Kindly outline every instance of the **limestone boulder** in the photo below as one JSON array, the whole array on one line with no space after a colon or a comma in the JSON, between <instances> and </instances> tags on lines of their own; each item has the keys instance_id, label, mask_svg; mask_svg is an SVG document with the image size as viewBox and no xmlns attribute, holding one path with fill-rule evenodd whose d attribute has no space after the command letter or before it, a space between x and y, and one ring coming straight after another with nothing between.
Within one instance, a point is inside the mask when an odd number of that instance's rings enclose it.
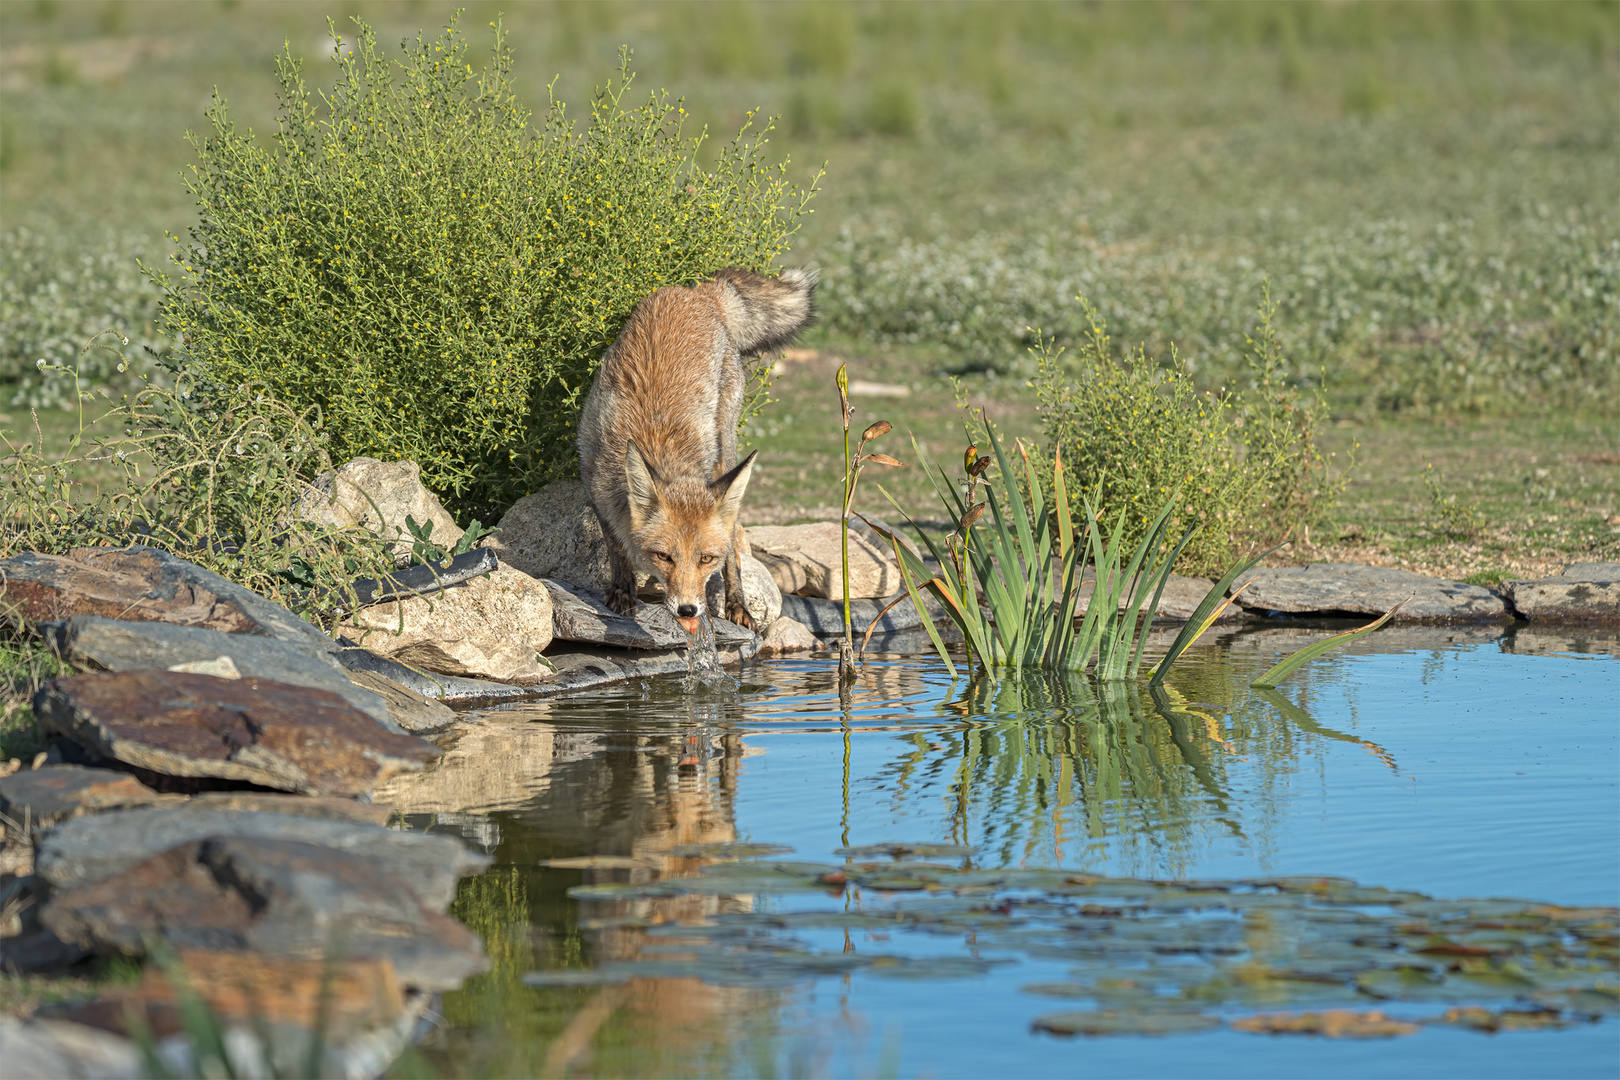
<instances>
[{"instance_id":1,"label":"limestone boulder","mask_svg":"<svg viewBox=\"0 0 1620 1080\"><path fill-rule=\"evenodd\" d=\"M210 571L155 548L140 545L124 548L77 548L62 556L26 552L0 560L0 604L32 623L56 621L82 615L132 622L152 622L214 630L229 634L267 636L314 651L334 652L338 646L326 635L285 608Z\"/></svg>"},{"instance_id":2,"label":"limestone boulder","mask_svg":"<svg viewBox=\"0 0 1620 1080\"><path fill-rule=\"evenodd\" d=\"M500 519L497 533L480 545L495 549L503 563L534 577L605 593L610 577L607 542L580 480L556 481L514 503Z\"/></svg>"},{"instance_id":3,"label":"limestone boulder","mask_svg":"<svg viewBox=\"0 0 1620 1080\"><path fill-rule=\"evenodd\" d=\"M749 553L743 552L739 561L744 607L756 626L762 631L782 614L782 594L769 570ZM725 604L723 575L717 575L708 582L706 601L711 618L724 618Z\"/></svg>"},{"instance_id":4,"label":"limestone boulder","mask_svg":"<svg viewBox=\"0 0 1620 1080\"><path fill-rule=\"evenodd\" d=\"M407 516L424 525L431 523L430 541L448 552L464 534L444 508L438 498L420 482L420 467L410 460L386 462L363 456L317 478L301 500L298 509L300 517L312 523L335 527L359 527L390 540L390 547L399 562L407 561L412 552L413 538L407 526Z\"/></svg>"},{"instance_id":5,"label":"limestone boulder","mask_svg":"<svg viewBox=\"0 0 1620 1080\"><path fill-rule=\"evenodd\" d=\"M784 616L773 621L766 627L760 652L766 655L780 655L815 650L819 645L819 640L808 628L798 621Z\"/></svg>"},{"instance_id":6,"label":"limestone boulder","mask_svg":"<svg viewBox=\"0 0 1620 1080\"><path fill-rule=\"evenodd\" d=\"M538 656L552 642L554 617L551 595L545 585L517 568L503 564L496 571L425 597L413 597L365 607L354 614L340 631L369 651L416 668L452 676L515 683L544 681L552 672Z\"/></svg>"},{"instance_id":7,"label":"limestone boulder","mask_svg":"<svg viewBox=\"0 0 1620 1080\"><path fill-rule=\"evenodd\" d=\"M1620 623L1620 563L1586 562L1569 564L1559 576L1532 581L1515 580L1504 583L1504 592L1516 613L1534 623Z\"/></svg>"},{"instance_id":8,"label":"limestone boulder","mask_svg":"<svg viewBox=\"0 0 1620 1080\"><path fill-rule=\"evenodd\" d=\"M836 521L790 526L753 526L746 530L752 554L766 567L782 593L829 599L842 599L841 531ZM851 598L877 598L889 596L904 587L901 575L890 554L867 536L852 528L849 538Z\"/></svg>"},{"instance_id":9,"label":"limestone boulder","mask_svg":"<svg viewBox=\"0 0 1620 1080\"><path fill-rule=\"evenodd\" d=\"M396 773L417 770L440 754L436 747L416 737L383 730L374 719L328 691L255 679L228 680L206 675L155 670L82 674L53 680L35 696L32 708L44 731L67 738L97 755L167 776L241 781L302 794L353 796L363 794Z\"/></svg>"},{"instance_id":10,"label":"limestone boulder","mask_svg":"<svg viewBox=\"0 0 1620 1080\"><path fill-rule=\"evenodd\" d=\"M1353 564L1316 563L1305 567L1267 567L1250 571L1234 580L1232 592L1246 585L1236 602L1247 610L1310 614L1348 613L1362 615L1380 615L1405 600L1394 621L1401 622L1500 621L1508 616L1503 599L1485 588L1432 578L1401 569Z\"/></svg>"}]
</instances>

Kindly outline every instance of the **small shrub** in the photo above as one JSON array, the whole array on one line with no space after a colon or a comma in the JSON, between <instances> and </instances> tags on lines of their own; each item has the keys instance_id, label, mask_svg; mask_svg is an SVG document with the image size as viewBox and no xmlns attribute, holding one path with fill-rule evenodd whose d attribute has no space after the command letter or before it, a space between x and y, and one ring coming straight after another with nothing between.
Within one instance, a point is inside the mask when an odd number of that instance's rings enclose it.
<instances>
[{"instance_id":1,"label":"small shrub","mask_svg":"<svg viewBox=\"0 0 1620 1080\"><path fill-rule=\"evenodd\" d=\"M1255 333L1248 338L1247 387L1200 393L1173 347L1167 364L1152 359L1143 348L1121 356L1112 351L1106 328L1093 307L1081 300L1089 330L1076 349L1067 354L1043 337L1035 348L1038 370L1034 380L1045 433L1071 471L1070 499L1091 498L1105 515L1124 515L1126 544L1139 542L1169 499L1178 500L1168 528L1172 535L1199 524L1183 556L1184 573L1218 574L1242 546L1282 540L1332 506L1344 481L1329 475L1314 432L1326 410L1319 396L1309 397L1288 383L1272 322L1275 309L1265 293Z\"/></svg>"},{"instance_id":2,"label":"small shrub","mask_svg":"<svg viewBox=\"0 0 1620 1080\"><path fill-rule=\"evenodd\" d=\"M575 421L599 358L638 299L662 285L690 284L729 264L764 272L785 249L816 187L797 188L763 158L767 126L749 121L706 169L696 162L698 143L684 134L685 109L660 91L635 108L624 100L632 79L626 52L618 79L596 93L587 126L578 131L554 97L536 130L512 89L512 55L498 23L488 63L476 72L454 19L439 38L407 44L403 60L386 60L364 22L353 51L337 51L337 88L317 99L289 50L275 64L283 92L279 131L268 146L237 130L220 99L207 112L213 130L192 140L199 158L188 184L203 211L186 250L178 254L179 280L152 271L167 291L160 324L184 340L187 366L221 385L261 384L295 411L318 405L334 457L411 458L453 511L487 518L551 479L576 474Z\"/></svg>"},{"instance_id":3,"label":"small shrub","mask_svg":"<svg viewBox=\"0 0 1620 1080\"><path fill-rule=\"evenodd\" d=\"M1455 492L1446 492L1442 478L1430 463L1423 468L1422 479L1430 501L1425 524L1433 534L1452 539L1475 540L1484 529L1485 519L1473 504L1463 499Z\"/></svg>"},{"instance_id":4,"label":"small shrub","mask_svg":"<svg viewBox=\"0 0 1620 1080\"><path fill-rule=\"evenodd\" d=\"M387 542L362 529L317 526L301 519L298 510L314 479L332 466L319 409L294 410L256 384L227 389L183 372L171 387L148 383L137 393L110 405L98 422L119 435L92 438L84 422L63 448L0 437L0 500L7 516L0 524L0 558L21 551L63 553L75 547L148 544L195 562L317 621L352 608L357 599L350 583L357 577L380 577L395 565ZM113 479L91 492L81 478L87 467L112 471ZM83 351L119 353L109 334L98 336ZM82 405L93 397L71 370L68 374Z\"/></svg>"}]
</instances>

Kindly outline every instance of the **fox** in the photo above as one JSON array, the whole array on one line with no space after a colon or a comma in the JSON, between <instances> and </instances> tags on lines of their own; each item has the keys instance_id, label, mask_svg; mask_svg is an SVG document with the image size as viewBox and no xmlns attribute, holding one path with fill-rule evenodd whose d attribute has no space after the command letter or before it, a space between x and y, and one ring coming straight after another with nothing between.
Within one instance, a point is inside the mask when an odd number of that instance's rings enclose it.
<instances>
[{"instance_id":1,"label":"fox","mask_svg":"<svg viewBox=\"0 0 1620 1080\"><path fill-rule=\"evenodd\" d=\"M697 632L709 582L717 572L723 574L725 618L746 628L758 630L743 603L740 560L745 542L738 515L759 452L737 461L737 432L746 381L742 358L786 345L810 322L816 274L808 269L787 269L777 278L730 267L695 285L663 287L639 300L617 338L606 350L581 412L578 437L581 475L587 497L607 540L611 576L604 600L612 611L633 617L638 609L637 571L662 583L666 605L689 635Z\"/></svg>"}]
</instances>

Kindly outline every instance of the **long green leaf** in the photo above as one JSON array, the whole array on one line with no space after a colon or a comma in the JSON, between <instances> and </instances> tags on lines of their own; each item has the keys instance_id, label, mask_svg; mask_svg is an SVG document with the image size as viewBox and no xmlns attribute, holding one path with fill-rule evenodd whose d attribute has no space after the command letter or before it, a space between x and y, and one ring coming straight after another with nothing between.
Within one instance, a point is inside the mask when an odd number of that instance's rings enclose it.
<instances>
[{"instance_id":1,"label":"long green leaf","mask_svg":"<svg viewBox=\"0 0 1620 1080\"><path fill-rule=\"evenodd\" d=\"M1251 683L1252 688L1272 689L1303 665L1329 651L1370 633L1385 624L1412 597L1398 603L1375 621L1357 629L1345 632L1304 647L1283 660Z\"/></svg>"},{"instance_id":2,"label":"long green leaf","mask_svg":"<svg viewBox=\"0 0 1620 1080\"><path fill-rule=\"evenodd\" d=\"M1164 590L1178 558L1196 531L1198 525L1195 523L1187 529L1182 538L1163 565L1158 577L1158 582L1141 631L1137 638L1136 645L1129 669L1130 676L1134 677L1139 673L1142 655L1153 621L1156 616Z\"/></svg>"},{"instance_id":3,"label":"long green leaf","mask_svg":"<svg viewBox=\"0 0 1620 1080\"><path fill-rule=\"evenodd\" d=\"M1234 580L1259 564L1263 559L1283 545L1279 545L1246 559L1238 559L1210 589L1176 637L1150 678L1150 686L1162 684L1169 670L1182 654L1207 628L1212 613L1222 602L1229 587Z\"/></svg>"},{"instance_id":4,"label":"long green leaf","mask_svg":"<svg viewBox=\"0 0 1620 1080\"><path fill-rule=\"evenodd\" d=\"M894 550L897 564L900 570L906 590L911 599L923 626L938 654L953 679L957 676L955 665L951 659L932 619L923 602L917 585L908 567L908 561L901 553L904 546L892 532L888 538Z\"/></svg>"}]
</instances>

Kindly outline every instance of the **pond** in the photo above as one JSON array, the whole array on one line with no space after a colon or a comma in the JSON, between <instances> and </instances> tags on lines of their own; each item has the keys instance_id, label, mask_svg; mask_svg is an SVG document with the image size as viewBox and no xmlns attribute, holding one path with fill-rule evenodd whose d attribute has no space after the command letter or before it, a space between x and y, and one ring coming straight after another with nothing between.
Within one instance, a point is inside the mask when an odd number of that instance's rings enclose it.
<instances>
[{"instance_id":1,"label":"pond","mask_svg":"<svg viewBox=\"0 0 1620 1080\"><path fill-rule=\"evenodd\" d=\"M1183 659L1162 692L1045 675L954 682L934 657L876 656L841 701L827 655L745 663L735 688L667 678L468 714L439 770L404 781L394 795L412 827L459 833L498 862L464 885L454 913L483 933L494 968L442 1002L444 1022L420 1053L441 1074L717 1075L1252 1075L1613 1076L1619 1067L1615 913L1592 909L1620 904L1620 667L1615 630L1537 634L1523 628L1390 628L1312 664L1270 693L1247 685L1281 654L1339 626L1270 624L1213 635ZM1365 1039L1274 1033L1276 1014L1354 1009Z\"/></svg>"}]
</instances>

